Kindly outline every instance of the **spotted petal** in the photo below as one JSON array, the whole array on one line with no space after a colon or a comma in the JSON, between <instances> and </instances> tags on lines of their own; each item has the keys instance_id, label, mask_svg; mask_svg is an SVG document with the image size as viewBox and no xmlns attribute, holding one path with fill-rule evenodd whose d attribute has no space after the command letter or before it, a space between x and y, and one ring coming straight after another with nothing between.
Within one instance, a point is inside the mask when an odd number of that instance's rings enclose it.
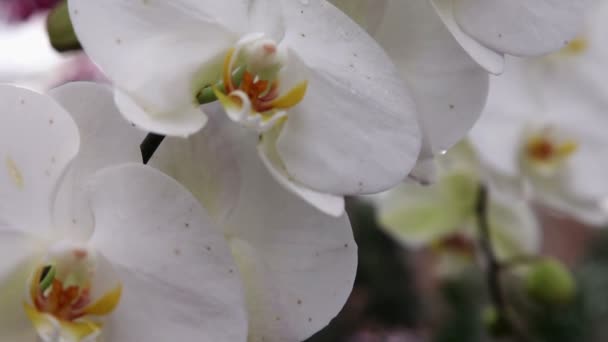
<instances>
[{"instance_id":1,"label":"spotted petal","mask_svg":"<svg viewBox=\"0 0 608 342\"><path fill-rule=\"evenodd\" d=\"M361 26L373 35L383 19L386 12L388 0L329 0L333 4L354 20Z\"/></svg>"},{"instance_id":2,"label":"spotted petal","mask_svg":"<svg viewBox=\"0 0 608 342\"><path fill-rule=\"evenodd\" d=\"M179 158L168 159L174 161L159 163L180 181L187 185L203 204L217 202L217 194L234 192L233 183L239 184L238 192L232 194L237 200L231 212L221 220L223 232L230 242L246 289L249 318L249 339L255 341L299 341L305 339L325 326L342 308L351 290L355 275L357 255L350 225L346 216L334 218L322 213L281 186L271 175L256 153L257 136L230 123L223 113L216 107L207 109L210 114L210 123L224 128L204 131L181 143L186 145L203 144L210 146L223 146L222 153L208 153L200 154L202 165L225 165L225 171L215 173L215 191L205 191L208 184L203 177L201 182L194 182L188 169L193 163L182 163ZM238 165L223 164L222 158L229 158L229 154L233 155ZM167 154L161 154L157 157L164 160ZM187 147L196 150L206 150L199 147Z\"/></svg>"},{"instance_id":3,"label":"spotted petal","mask_svg":"<svg viewBox=\"0 0 608 342\"><path fill-rule=\"evenodd\" d=\"M113 265L123 285L121 301L116 311L111 316L104 333L111 341L165 341L172 340L244 341L246 337L246 321L240 284L236 268L223 234L213 224L196 199L176 182L158 171L145 166L132 164L115 167L101 171L91 180L92 202L97 227L90 243L101 251Z\"/></svg>"},{"instance_id":4,"label":"spotted petal","mask_svg":"<svg viewBox=\"0 0 608 342\"><path fill-rule=\"evenodd\" d=\"M68 112L50 97L17 87L2 85L0 89L0 104L2 111L0 118L0 190L0 221L18 229L42 234L51 227L51 207L60 180L64 174L68 165L79 151L79 136L77 127Z\"/></svg>"},{"instance_id":5,"label":"spotted petal","mask_svg":"<svg viewBox=\"0 0 608 342\"><path fill-rule=\"evenodd\" d=\"M456 41L439 18L428 1L391 1L384 19L375 36L400 68L403 75L413 91L413 97L418 109L421 124L428 135L432 152L436 153L448 149L464 137L480 116L488 93L489 84L488 75L465 51Z\"/></svg>"},{"instance_id":6,"label":"spotted petal","mask_svg":"<svg viewBox=\"0 0 608 342\"><path fill-rule=\"evenodd\" d=\"M456 21L454 14L454 0L430 0L445 26L450 32L454 38L463 48L481 67L494 74L499 74L503 72L505 63L503 54L495 51L483 45L463 31Z\"/></svg>"},{"instance_id":7,"label":"spotted petal","mask_svg":"<svg viewBox=\"0 0 608 342\"><path fill-rule=\"evenodd\" d=\"M559 50L581 30L585 10L589 8L591 2L586 0L573 1L569 0L508 0L454 0L454 15L458 24L462 30L484 45L496 51L521 56L530 56L539 55Z\"/></svg>"},{"instance_id":8,"label":"spotted petal","mask_svg":"<svg viewBox=\"0 0 608 342\"><path fill-rule=\"evenodd\" d=\"M51 90L48 94L56 99L71 115L78 125L81 139L81 148L79 153L72 163L69 172L63 180L55 204L54 212L55 226L63 228L73 238L79 236L84 239L89 237L94 224L82 186L85 179L93 173L105 167L127 162L141 162L141 154L139 146L144 137L144 133L136 129L123 119L114 104L112 91L109 86L85 82L73 82Z\"/></svg>"},{"instance_id":9,"label":"spotted petal","mask_svg":"<svg viewBox=\"0 0 608 342\"><path fill-rule=\"evenodd\" d=\"M333 6L323 1L307 2L284 0L286 20L290 23L284 42L290 47L290 63L298 63L307 70L308 89L303 101L292 109L277 142L277 150L289 174L296 180L317 191L338 195L370 193L386 190L404 179L413 167L420 149L420 132L416 119L415 109L408 89L398 76L397 70L388 57L372 38L360 27Z\"/></svg>"}]
</instances>

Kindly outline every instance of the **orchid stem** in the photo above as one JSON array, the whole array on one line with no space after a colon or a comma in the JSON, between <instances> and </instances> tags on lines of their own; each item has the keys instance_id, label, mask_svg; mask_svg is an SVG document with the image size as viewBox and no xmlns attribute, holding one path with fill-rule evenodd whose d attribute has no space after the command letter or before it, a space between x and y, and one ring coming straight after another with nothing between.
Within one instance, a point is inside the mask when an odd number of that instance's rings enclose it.
<instances>
[{"instance_id":1,"label":"orchid stem","mask_svg":"<svg viewBox=\"0 0 608 342\"><path fill-rule=\"evenodd\" d=\"M487 270L486 279L491 301L494 306L501 323L510 328L512 332L519 341L528 342L532 340L520 323L510 317L509 313L509 308L507 304L501 282L501 274L505 266L498 259L492 243L491 232L489 222L489 210L488 206L489 200L489 194L486 186L480 185L475 209L476 211L477 224L479 232L479 241L482 252L487 262Z\"/></svg>"},{"instance_id":2,"label":"orchid stem","mask_svg":"<svg viewBox=\"0 0 608 342\"><path fill-rule=\"evenodd\" d=\"M501 317L506 310L506 306L500 282L500 272L501 266L496 256L491 240L491 234L488 219L488 191L486 187L481 185L479 189L476 206L476 210L478 225L480 236L480 245L488 264L487 280L491 299L496 308Z\"/></svg>"},{"instance_id":3,"label":"orchid stem","mask_svg":"<svg viewBox=\"0 0 608 342\"><path fill-rule=\"evenodd\" d=\"M165 138L165 135L160 135L153 133L149 133L145 138L141 144L140 147L141 152L144 165L148 163Z\"/></svg>"}]
</instances>

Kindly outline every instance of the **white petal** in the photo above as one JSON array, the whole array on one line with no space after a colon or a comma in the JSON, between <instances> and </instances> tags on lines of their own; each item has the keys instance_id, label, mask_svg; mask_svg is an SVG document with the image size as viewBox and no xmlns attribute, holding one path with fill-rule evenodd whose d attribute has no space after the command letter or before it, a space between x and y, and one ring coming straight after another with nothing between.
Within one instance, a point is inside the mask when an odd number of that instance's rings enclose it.
<instances>
[{"instance_id":1,"label":"white petal","mask_svg":"<svg viewBox=\"0 0 608 342\"><path fill-rule=\"evenodd\" d=\"M330 2L348 15L371 34L373 35L383 19L386 12L388 0L330 0Z\"/></svg>"},{"instance_id":2,"label":"white petal","mask_svg":"<svg viewBox=\"0 0 608 342\"><path fill-rule=\"evenodd\" d=\"M515 55L526 56L539 55L559 50L581 30L585 10L590 7L590 2L586 0L548 0L454 0L454 14L457 21L462 30L486 46L499 52Z\"/></svg>"},{"instance_id":3,"label":"white petal","mask_svg":"<svg viewBox=\"0 0 608 342\"><path fill-rule=\"evenodd\" d=\"M269 132L265 135L261 137L261 141L258 145L258 152L262 161L276 181L288 190L300 197L318 209L327 214L338 218L344 214L345 206L345 202L344 197L326 194L312 190L290 178L276 150L276 134L279 130L275 129Z\"/></svg>"},{"instance_id":4,"label":"white petal","mask_svg":"<svg viewBox=\"0 0 608 342\"><path fill-rule=\"evenodd\" d=\"M272 0L249 0L249 32L259 32L264 33L267 38L270 38L279 43L283 39L285 32L285 25L282 8L280 1Z\"/></svg>"},{"instance_id":5,"label":"white petal","mask_svg":"<svg viewBox=\"0 0 608 342\"><path fill-rule=\"evenodd\" d=\"M17 87L2 85L0 89L0 104L2 111L0 118L0 190L0 220L18 229L33 231L40 233L51 228L51 206L61 178L64 174L68 165L78 152L79 146L79 138L78 129L69 114L50 97Z\"/></svg>"},{"instance_id":6,"label":"white petal","mask_svg":"<svg viewBox=\"0 0 608 342\"><path fill-rule=\"evenodd\" d=\"M517 156L520 140L526 123L539 114L540 108L533 101L534 94L525 86L526 82L521 73L523 69L517 67L513 60L509 60L509 67L503 75L491 78L491 89L484 113L471 132L470 140L479 154L480 158L490 166L507 175L517 175L519 171L517 163Z\"/></svg>"},{"instance_id":7,"label":"white petal","mask_svg":"<svg viewBox=\"0 0 608 342\"><path fill-rule=\"evenodd\" d=\"M433 153L448 149L464 137L480 116L488 93L489 83L487 74L465 51L455 40L438 17L428 1L399 1L390 1L385 19L375 34L377 38L400 68L403 75L413 91L413 97L418 109L421 124L428 135Z\"/></svg>"},{"instance_id":8,"label":"white petal","mask_svg":"<svg viewBox=\"0 0 608 342\"><path fill-rule=\"evenodd\" d=\"M210 124L224 127L215 134L207 134L206 139L198 136L206 134L207 129L188 140L200 138L199 142L219 149L213 153L203 154L207 165L222 163L227 154L234 153L238 172L218 172L213 175L219 193L235 190L230 182L238 182L237 205L224 220L223 233L229 238L240 265L240 270L246 287L250 326L250 339L254 341L302 341L325 326L342 308L352 288L356 269L357 253L350 226L346 217L334 218L323 214L283 188L270 174L259 158L256 149L258 139L253 133L231 123L218 106L209 106ZM190 165L164 163L165 167L174 169L173 173L180 182L185 174L185 182L203 203L214 201L215 191L205 192L208 182L191 182L190 173L185 171ZM232 147L219 150L223 145Z\"/></svg>"},{"instance_id":9,"label":"white petal","mask_svg":"<svg viewBox=\"0 0 608 342\"><path fill-rule=\"evenodd\" d=\"M136 100L119 89L115 89L115 102L120 111L126 119L132 122L140 129L162 135L186 137L195 133L205 126L207 118L197 105L189 105L173 112L171 115L153 115L136 102Z\"/></svg>"},{"instance_id":10,"label":"white petal","mask_svg":"<svg viewBox=\"0 0 608 342\"><path fill-rule=\"evenodd\" d=\"M256 341L299 341L304 340L325 326L340 311L351 291L356 271L357 249L347 217L333 218L321 213L279 186L256 156L247 161L248 165L245 169L242 194L239 205L226 225L226 233L230 240L245 284L250 321L250 339Z\"/></svg>"},{"instance_id":11,"label":"white petal","mask_svg":"<svg viewBox=\"0 0 608 342\"><path fill-rule=\"evenodd\" d=\"M1 256L0 269L0 311L0 335L2 340L20 342L36 341L37 333L27 316L23 308L28 288L28 279L34 271L35 263L41 256L39 252L41 249L35 240L20 232L12 231L0 223L0 252Z\"/></svg>"},{"instance_id":12,"label":"white petal","mask_svg":"<svg viewBox=\"0 0 608 342\"><path fill-rule=\"evenodd\" d=\"M93 227L93 220L82 185L86 178L102 168L127 162L141 162L141 154L139 146L144 137L144 133L134 128L126 121L122 117L114 104L112 91L109 86L84 82L73 82L51 90L48 94L56 99L71 115L78 125L81 139L81 148L78 156L74 159L58 193L55 203L54 214L55 226L66 230L73 238L78 234L85 238L89 237Z\"/></svg>"},{"instance_id":13,"label":"white petal","mask_svg":"<svg viewBox=\"0 0 608 342\"><path fill-rule=\"evenodd\" d=\"M493 191L490 193L489 220L491 232L495 247L499 257L505 260L515 257L529 255L534 255L540 252L542 237L538 221L528 202L520 198L513 197L509 193Z\"/></svg>"},{"instance_id":14,"label":"white petal","mask_svg":"<svg viewBox=\"0 0 608 342\"><path fill-rule=\"evenodd\" d=\"M258 142L255 137L250 141L235 140L232 136L232 129L239 130L226 116L217 102L206 106L212 115L205 129L187 139L175 138L166 138L151 160L150 164L176 179L193 193L200 200L207 211L216 222L223 222L235 208L241 189L241 172L236 153L239 143L249 143L254 145Z\"/></svg>"},{"instance_id":15,"label":"white petal","mask_svg":"<svg viewBox=\"0 0 608 342\"><path fill-rule=\"evenodd\" d=\"M464 33L454 17L453 6L453 0L431 0L432 3L441 19L444 23L446 27L451 33L456 40L463 48L478 64L489 72L495 74L499 74L503 72L504 68L504 55L489 48L481 44L466 33ZM392 0L396 1L400 0Z\"/></svg>"},{"instance_id":16,"label":"white petal","mask_svg":"<svg viewBox=\"0 0 608 342\"><path fill-rule=\"evenodd\" d=\"M437 169L436 162L433 157L429 159L419 160L416 165L412 171L407 178L421 185L431 185L437 181Z\"/></svg>"},{"instance_id":17,"label":"white petal","mask_svg":"<svg viewBox=\"0 0 608 342\"><path fill-rule=\"evenodd\" d=\"M325 2L292 1L283 1L287 18L290 24L285 40L291 50L290 62L298 63L298 57L308 70L308 89L304 100L290 111L288 119L278 140L277 149L290 175L300 182L317 191L339 195L370 193L386 190L404 179L414 165L420 148L420 133L415 115L415 109L407 88L398 76L398 72L386 54L366 32L333 6Z\"/></svg>"},{"instance_id":18,"label":"white petal","mask_svg":"<svg viewBox=\"0 0 608 342\"><path fill-rule=\"evenodd\" d=\"M108 339L114 341L165 341L170 340L243 341L246 337L246 323L241 288L235 265L223 235L212 223L196 199L176 182L158 171L145 166L133 164L106 169L97 174L92 181L92 201L96 222L96 228L91 244L100 250L115 266L124 284L123 296L119 307L108 324Z\"/></svg>"},{"instance_id":19,"label":"white petal","mask_svg":"<svg viewBox=\"0 0 608 342\"><path fill-rule=\"evenodd\" d=\"M119 107L125 116L141 128L161 134L180 135L189 135L200 129L204 123L195 103L195 94L205 85L215 83L219 78L217 67L226 51L237 39L247 23L247 6L243 0L212 2L202 2L193 0L163 1L125 1L111 0L100 2L92 2L85 0L69 0L71 18L76 32L86 52L128 99L119 99ZM173 115L176 122L171 122Z\"/></svg>"}]
</instances>

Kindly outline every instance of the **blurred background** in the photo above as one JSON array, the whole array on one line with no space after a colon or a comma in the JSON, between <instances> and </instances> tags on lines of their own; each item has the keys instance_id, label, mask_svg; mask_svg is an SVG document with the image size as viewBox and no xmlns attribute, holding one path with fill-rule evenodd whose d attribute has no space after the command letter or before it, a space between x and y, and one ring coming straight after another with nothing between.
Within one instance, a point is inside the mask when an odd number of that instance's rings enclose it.
<instances>
[{"instance_id":1,"label":"blurred background","mask_svg":"<svg viewBox=\"0 0 608 342\"><path fill-rule=\"evenodd\" d=\"M590 225L570 214L552 209L530 200L530 209L537 219L540 239L539 248L534 255L527 254L520 260L504 260L499 280L505 308L498 308L489 290L487 255L480 251L480 242L476 237L448 234L437 241L420 246L412 246L385 229L380 221L378 200L351 198L347 206L359 248L359 266L355 287L349 300L339 316L327 327L311 338L310 342L350 341L355 342L411 342L434 341L443 342L508 341L549 341L553 342L608 341L608 234L601 225ZM58 0L0 0L0 82L17 84L39 90L45 90L63 83L76 80L90 80L104 82L104 77L72 41L64 42L62 53L56 52L49 42L47 31L47 12L58 4ZM579 41L569 46L571 53L584 53L585 45ZM499 318L501 309L509 315L508 325ZM528 268L523 271L509 269L519 267L519 262ZM70 31L65 27L52 27L56 30ZM463 222L454 221L455 228Z\"/></svg>"}]
</instances>

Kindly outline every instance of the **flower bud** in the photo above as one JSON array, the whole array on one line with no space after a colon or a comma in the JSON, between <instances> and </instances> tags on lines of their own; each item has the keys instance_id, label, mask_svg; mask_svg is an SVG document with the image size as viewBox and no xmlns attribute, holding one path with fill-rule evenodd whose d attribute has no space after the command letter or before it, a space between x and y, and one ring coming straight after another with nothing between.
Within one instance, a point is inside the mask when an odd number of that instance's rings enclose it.
<instances>
[{"instance_id":1,"label":"flower bud","mask_svg":"<svg viewBox=\"0 0 608 342\"><path fill-rule=\"evenodd\" d=\"M530 266L530 269L525 280L525 286L528 293L532 298L544 304L563 304L571 301L575 295L576 291L576 286L575 281L567 268L562 264L556 260L552 259L544 259Z\"/></svg>"}]
</instances>

